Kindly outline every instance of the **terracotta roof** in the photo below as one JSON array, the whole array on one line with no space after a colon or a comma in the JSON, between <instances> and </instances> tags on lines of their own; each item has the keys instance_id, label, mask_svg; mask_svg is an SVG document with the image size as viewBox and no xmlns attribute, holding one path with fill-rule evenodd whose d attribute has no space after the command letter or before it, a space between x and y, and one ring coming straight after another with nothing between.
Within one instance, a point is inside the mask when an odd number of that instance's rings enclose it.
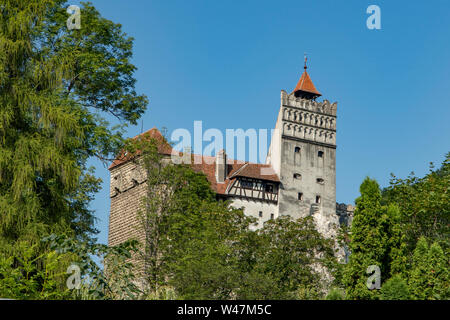
<instances>
[{"instance_id":1,"label":"terracotta roof","mask_svg":"<svg viewBox=\"0 0 450 320\"><path fill-rule=\"evenodd\" d=\"M167 142L158 129L154 127L151 129L134 137L133 139L137 139L141 137L146 137L150 139L155 139L159 142L158 145L158 153L166 155L171 155L172 149L171 145ZM109 168L109 170L132 159L126 155L123 150L118 157L113 161ZM140 151L136 151L136 155L140 155Z\"/></svg>"},{"instance_id":2,"label":"terracotta roof","mask_svg":"<svg viewBox=\"0 0 450 320\"><path fill-rule=\"evenodd\" d=\"M247 163L235 172L230 174L230 178L238 177L238 176L258 179L271 181L280 182L279 178L273 169L270 165L264 164Z\"/></svg>"},{"instance_id":3,"label":"terracotta roof","mask_svg":"<svg viewBox=\"0 0 450 320\"><path fill-rule=\"evenodd\" d=\"M305 69L295 88L293 92L302 91L314 94L320 96L322 95L317 91L317 90L314 85L307 72L306 69Z\"/></svg>"},{"instance_id":4,"label":"terracotta roof","mask_svg":"<svg viewBox=\"0 0 450 320\"><path fill-rule=\"evenodd\" d=\"M217 183L215 175L215 167L216 169L215 161L215 157L207 156L194 155L194 163L192 166L193 170L204 173L211 184L211 188L218 194L226 194L226 190L228 186L231 181L230 173L224 183ZM227 172L234 172L245 164L244 162L239 162L227 160Z\"/></svg>"},{"instance_id":5,"label":"terracotta roof","mask_svg":"<svg viewBox=\"0 0 450 320\"><path fill-rule=\"evenodd\" d=\"M231 181L237 177L245 177L270 181L276 182L280 182L278 177L270 165L252 163L229 159L227 159L227 170L228 174L227 177L223 183L217 183L215 175L215 157L207 156L194 155L194 163L192 166L195 171L204 173L211 184L212 189L219 194L226 194L226 191Z\"/></svg>"},{"instance_id":6,"label":"terracotta roof","mask_svg":"<svg viewBox=\"0 0 450 320\"><path fill-rule=\"evenodd\" d=\"M226 191L231 181L237 177L245 177L270 181L276 182L280 182L279 178L270 165L264 164L251 163L232 159L227 159L227 170L228 174L224 183L217 183L215 175L215 156L204 156L193 154L192 157L193 162L192 167L195 171L204 173L211 184L211 188L218 194L226 194ZM147 134L153 138L160 139L162 142L158 149L161 154L170 155L172 151L171 147L156 128L150 130L132 139L136 139L140 136ZM113 162L109 168L110 170L119 165L125 163L132 159L123 155L122 155Z\"/></svg>"}]
</instances>

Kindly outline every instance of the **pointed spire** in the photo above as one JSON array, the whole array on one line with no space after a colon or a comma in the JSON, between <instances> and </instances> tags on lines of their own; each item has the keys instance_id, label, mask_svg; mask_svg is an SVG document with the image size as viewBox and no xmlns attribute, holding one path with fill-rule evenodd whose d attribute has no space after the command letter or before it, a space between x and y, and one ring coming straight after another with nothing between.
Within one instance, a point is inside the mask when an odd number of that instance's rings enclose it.
<instances>
[{"instance_id":1,"label":"pointed spire","mask_svg":"<svg viewBox=\"0 0 450 320\"><path fill-rule=\"evenodd\" d=\"M304 64L304 71L296 86L294 90L295 96L300 97L302 97L308 99L316 99L316 98L321 96L322 95L318 92L309 76L306 70L307 68L307 57L305 53Z\"/></svg>"}]
</instances>

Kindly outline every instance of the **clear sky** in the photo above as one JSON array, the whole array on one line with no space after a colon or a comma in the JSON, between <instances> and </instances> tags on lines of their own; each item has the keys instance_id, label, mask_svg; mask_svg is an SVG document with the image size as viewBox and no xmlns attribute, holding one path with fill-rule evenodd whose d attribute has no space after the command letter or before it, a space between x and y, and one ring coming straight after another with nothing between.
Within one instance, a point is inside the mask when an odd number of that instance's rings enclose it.
<instances>
[{"instance_id":1,"label":"clear sky","mask_svg":"<svg viewBox=\"0 0 450 320\"><path fill-rule=\"evenodd\" d=\"M273 128L280 105L280 89L292 92L303 70L303 53L308 53L309 65L308 71L316 87L327 100L338 102L337 139L337 202L353 203L358 194L359 186L365 176L376 178L382 187L387 186L391 172L403 178L412 171L421 176L427 173L429 161L439 164L450 149L450 89L450 0L413 1L314 0L278 1L196 1L93 0L92 2L105 18L121 23L125 32L135 38L133 63L138 67L136 74L138 92L147 94L151 101L143 118L144 131L154 127L167 127L169 134L178 127L193 130L193 121L202 120L204 129L217 128L225 132L226 128ZM103 189L92 204L99 219L100 242L107 242L109 204L109 174L107 168L96 161L92 161L98 175L104 180ZM374 4L381 8L381 30L370 30L366 27L367 7ZM141 124L130 128L126 136L140 134Z\"/></svg>"}]
</instances>

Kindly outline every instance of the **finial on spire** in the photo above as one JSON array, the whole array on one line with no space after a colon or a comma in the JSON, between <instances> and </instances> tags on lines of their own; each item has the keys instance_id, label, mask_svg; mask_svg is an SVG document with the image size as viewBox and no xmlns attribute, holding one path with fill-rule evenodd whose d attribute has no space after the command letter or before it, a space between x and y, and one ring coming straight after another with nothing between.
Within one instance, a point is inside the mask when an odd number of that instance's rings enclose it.
<instances>
[{"instance_id":1,"label":"finial on spire","mask_svg":"<svg viewBox=\"0 0 450 320\"><path fill-rule=\"evenodd\" d=\"M311 80L306 70L307 68L307 62L308 58L306 53L304 53L304 71L293 92L293 94L294 92L296 97L302 97L306 99L311 99L315 100L316 98L321 96L321 95L317 90Z\"/></svg>"}]
</instances>

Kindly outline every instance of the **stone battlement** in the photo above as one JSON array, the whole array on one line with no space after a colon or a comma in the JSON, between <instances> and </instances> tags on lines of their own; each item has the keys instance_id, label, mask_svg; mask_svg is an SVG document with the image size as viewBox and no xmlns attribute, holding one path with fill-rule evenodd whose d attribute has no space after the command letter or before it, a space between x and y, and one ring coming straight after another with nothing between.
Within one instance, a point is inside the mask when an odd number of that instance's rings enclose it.
<instances>
[{"instance_id":1,"label":"stone battlement","mask_svg":"<svg viewBox=\"0 0 450 320\"><path fill-rule=\"evenodd\" d=\"M281 90L281 102L282 106L286 106L293 107L300 109L317 113L331 116L336 117L337 107L337 102L331 103L326 99L322 102L318 102L313 100L306 99L298 97L295 97L294 93L288 94L285 90Z\"/></svg>"}]
</instances>

